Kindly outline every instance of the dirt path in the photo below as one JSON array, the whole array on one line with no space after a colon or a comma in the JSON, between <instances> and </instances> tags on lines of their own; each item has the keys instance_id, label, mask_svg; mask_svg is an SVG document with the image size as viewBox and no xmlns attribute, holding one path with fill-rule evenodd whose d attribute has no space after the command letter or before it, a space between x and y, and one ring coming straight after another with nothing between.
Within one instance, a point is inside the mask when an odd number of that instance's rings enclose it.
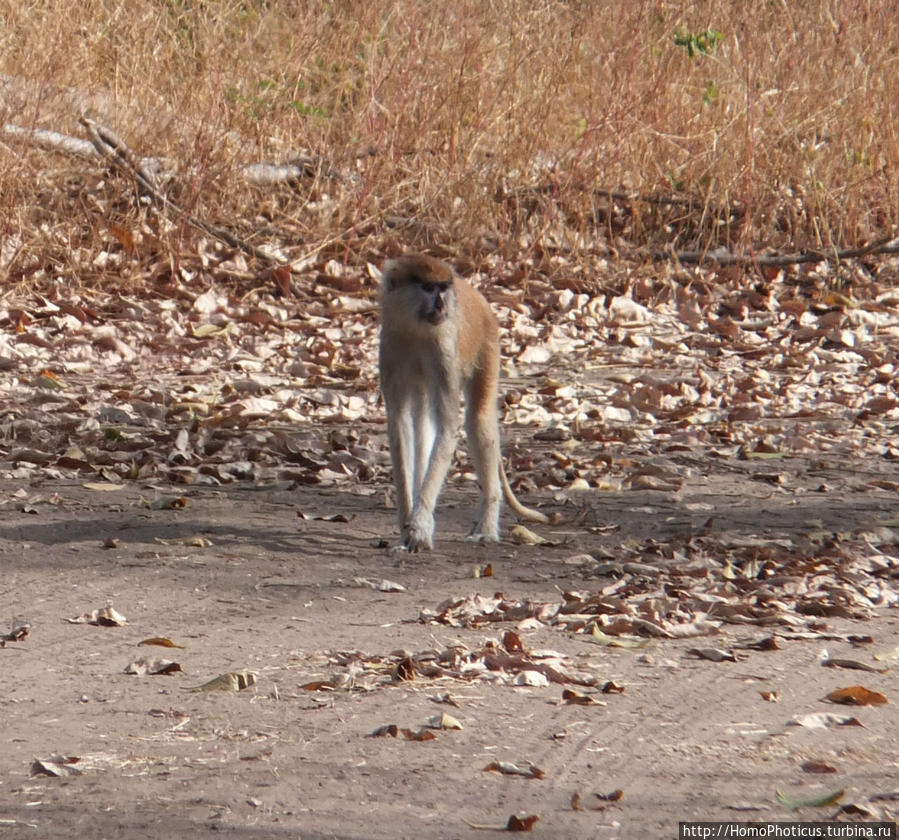
<instances>
[{"instance_id":1,"label":"dirt path","mask_svg":"<svg viewBox=\"0 0 899 840\"><path fill-rule=\"evenodd\" d=\"M537 814L534 837L676 837L678 820L829 820L839 805L792 813L777 801L776 790L801 798L846 788L842 802L860 803L896 788L898 722L895 705L846 708L821 700L829 691L857 683L896 699L895 675L821 667L821 651L880 667L871 654L889 652L898 644L896 612L875 607L871 621L819 618L812 638L778 639L778 650L738 648L740 641L789 627L725 623L713 637L653 640L643 649L601 647L549 623L519 633L528 652L552 649L575 668L626 689L609 695L581 685L514 686L505 672L395 682L390 677L403 652L478 650L517 624L506 621L470 629L418 621L421 610L474 592L557 604L562 590L597 591L623 574L607 566L629 544L635 559L695 534L723 545L802 541L839 531L846 546L879 540L881 556L891 556L887 526L896 513L895 493L870 485L898 479L891 460L865 465L870 474L850 472L837 463L781 462L773 479L770 466L721 460L704 476L692 462L669 459L661 466L684 481L677 492L627 491L592 494L585 522L548 533L559 545L478 547L462 541L475 494L458 486L448 489L435 552L399 559L378 545L394 524L379 494L269 488L171 489L188 502L176 509L152 509L140 500L159 500L166 490L133 484L112 493L87 489L77 482L2 483L0 614L27 619L32 635L0 650L6 678L0 697L5 725L0 741L0 823L5 837L169 838L173 837L464 838L491 836L465 824L504 825L511 814ZM385 723L416 730L445 710L463 725L424 742L366 735ZM255 671L257 683L238 693L184 691L227 671ZM170 676L127 676L124 666L145 655L173 658L184 670ZM863 725L819 729L787 725L788 719L814 711L854 715ZM96 627L63 621L111 602L128 620L124 627ZM32 760L77 755L80 775L31 775ZM541 768L543 779L483 772L493 760ZM687 654L698 646L738 652L737 661L710 662ZM594 706L562 703L565 688L592 695ZM893 818L893 800L867 804L870 817ZM154 635L169 637L185 649L136 646ZM387 578L406 590L381 593L365 584ZM837 772L822 775L802 770L804 761L821 761ZM474 579L472 568L493 562L494 577ZM301 690L313 680L332 680L336 690ZM201 546L157 542L197 536L209 541ZM873 643L855 645L837 634L871 635ZM631 576L633 593L656 584ZM349 523L313 519L336 514L352 519ZM760 692L776 692L780 702L765 702ZM597 799L620 789L619 801Z\"/></svg>"}]
</instances>

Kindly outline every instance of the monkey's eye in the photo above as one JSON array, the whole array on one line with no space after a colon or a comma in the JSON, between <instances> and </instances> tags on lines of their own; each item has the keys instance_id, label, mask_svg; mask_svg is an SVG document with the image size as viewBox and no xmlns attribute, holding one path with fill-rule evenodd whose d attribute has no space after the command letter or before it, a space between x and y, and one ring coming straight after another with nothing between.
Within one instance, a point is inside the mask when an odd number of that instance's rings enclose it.
<instances>
[{"instance_id":1,"label":"monkey's eye","mask_svg":"<svg viewBox=\"0 0 899 840\"><path fill-rule=\"evenodd\" d=\"M430 295L435 293L442 295L447 293L451 287L452 283L442 282L424 281L420 283L420 289L426 294Z\"/></svg>"}]
</instances>

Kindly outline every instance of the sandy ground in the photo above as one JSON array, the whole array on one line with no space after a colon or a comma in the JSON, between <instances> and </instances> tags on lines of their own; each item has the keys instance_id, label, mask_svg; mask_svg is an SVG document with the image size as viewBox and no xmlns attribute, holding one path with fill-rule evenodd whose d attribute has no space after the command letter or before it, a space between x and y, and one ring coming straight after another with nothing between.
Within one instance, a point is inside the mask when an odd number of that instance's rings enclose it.
<instances>
[{"instance_id":1,"label":"sandy ground","mask_svg":"<svg viewBox=\"0 0 899 840\"><path fill-rule=\"evenodd\" d=\"M166 838L475 838L494 833L468 824L503 827L511 814L538 815L532 837L561 838L676 837L679 820L830 820L839 805L791 812L777 800L776 791L801 799L845 788L842 803L860 803L898 787L899 725L895 704L847 709L822 700L832 690L859 683L897 700L895 674L821 667L821 652L877 665L872 655L899 645L896 610L881 607L870 621L825 620L830 636L783 641L776 651L743 651L737 661L711 662L687 655L696 646L728 647L766 628L725 624L720 635L698 639L652 639L643 650L600 647L555 627L521 632L527 649L551 648L626 691L599 695L590 706L562 704L563 685L514 686L487 679L389 679L399 653L484 645L515 625L508 622L472 629L422 623L420 609L476 592L557 602L561 589L596 590L612 579L568 559L587 553L603 560L625 541L663 543L687 532L712 532L726 538L794 539L811 529L859 533L897 516L896 492L871 486L870 479L899 480L893 461L862 464L864 473L833 462L783 461L775 483L752 475L759 465L721 459L706 465L671 462L686 478L677 493L632 490L591 494L585 524L538 530L560 543L553 546L475 546L463 540L475 501L474 489L457 485L446 490L435 552L399 557L382 547L395 525L379 487L340 492L301 488L153 488L137 483L111 493L88 489L79 482L2 482L0 616L28 621L31 636L1 648L0 833L3 837ZM386 723L416 730L445 710L463 725L424 742L367 735ZM258 682L239 692L185 691L224 672L255 671ZM789 718L811 712L851 713L864 725L819 729L786 725ZM129 676L124 667L142 656L168 657L183 668L170 676ZM128 620L123 627L101 627L64 621L109 603ZM79 775L34 774L33 760L77 756ZM483 771L493 760L538 766L544 779ZM187 499L182 508L155 510L143 504L170 492ZM892 820L898 805L888 797L868 806L869 815ZM347 680L347 651L369 656L369 667ZM184 649L137 646L148 637L169 637ZM378 592L361 580L400 582L406 591ZM336 679L336 690L309 691L302 684ZM495 576L476 580L472 569L489 561ZM209 543L195 546L157 541L197 536ZM822 775L802 769L811 760L836 770ZM870 635L873 641L856 647L841 634ZM350 523L310 518L343 513ZM765 701L761 692L777 692L778 702ZM617 802L596 797L620 790ZM379 670L372 657L389 657Z\"/></svg>"}]
</instances>

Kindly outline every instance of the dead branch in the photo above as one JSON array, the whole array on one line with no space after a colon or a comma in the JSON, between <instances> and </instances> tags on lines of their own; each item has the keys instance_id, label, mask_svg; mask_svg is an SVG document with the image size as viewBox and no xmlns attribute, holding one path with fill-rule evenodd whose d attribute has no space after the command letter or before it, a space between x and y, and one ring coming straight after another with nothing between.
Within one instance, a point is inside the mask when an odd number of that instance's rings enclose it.
<instances>
[{"instance_id":1,"label":"dead branch","mask_svg":"<svg viewBox=\"0 0 899 840\"><path fill-rule=\"evenodd\" d=\"M115 168L136 179L139 185L158 203L165 209L173 212L184 218L192 225L230 246L243 251L267 262L274 262L280 265L287 265L287 261L249 243L226 230L212 225L189 213L159 191L155 183L155 179L145 164L137 158L127 145L110 130L98 125L88 118L82 117L78 120L85 128L93 145L102 158L111 162Z\"/></svg>"},{"instance_id":2,"label":"dead branch","mask_svg":"<svg viewBox=\"0 0 899 840\"><path fill-rule=\"evenodd\" d=\"M32 142L41 147L82 157L91 158L96 157L95 149L90 142L53 131L41 129L29 129L13 124L7 123L2 126L2 132L8 136Z\"/></svg>"},{"instance_id":3,"label":"dead branch","mask_svg":"<svg viewBox=\"0 0 899 840\"><path fill-rule=\"evenodd\" d=\"M676 252L672 250L651 252L650 257L653 261L666 261L671 260L686 264L697 265L742 266L752 265L778 267L807 263L837 262L869 255L892 253L899 253L899 237L883 237L864 246L853 248L827 250L812 250L791 254L778 254L746 255L732 254L726 249L718 249L711 251L694 251Z\"/></svg>"},{"instance_id":4,"label":"dead branch","mask_svg":"<svg viewBox=\"0 0 899 840\"><path fill-rule=\"evenodd\" d=\"M342 175L323 158L311 157L297 157L285 163L256 162L240 167L240 173L247 183L258 186L295 183L305 179L320 177L337 180ZM50 130L36 128L32 129L6 122L0 128L0 132L8 137L30 142L41 148L85 158L103 157L92 142ZM149 171L162 171L166 169L165 162L158 158L141 158L141 165Z\"/></svg>"}]
</instances>

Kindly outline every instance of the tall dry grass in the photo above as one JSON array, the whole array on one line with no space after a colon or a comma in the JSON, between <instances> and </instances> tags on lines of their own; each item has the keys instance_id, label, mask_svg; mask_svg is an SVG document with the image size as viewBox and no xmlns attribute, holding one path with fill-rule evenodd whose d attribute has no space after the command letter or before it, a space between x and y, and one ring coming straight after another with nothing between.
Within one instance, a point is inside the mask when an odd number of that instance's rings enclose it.
<instances>
[{"instance_id":1,"label":"tall dry grass","mask_svg":"<svg viewBox=\"0 0 899 840\"><path fill-rule=\"evenodd\" d=\"M765 0L761 2L637 0L355 0L278 2L189 0L84 0L76 4L1 0L0 9L0 116L4 122L81 134L76 117L84 110L116 131L141 155L167 157L174 170L177 197L189 210L263 241L266 234L287 239L299 252L327 247L352 259L402 245L498 250L512 257L531 250L621 247L646 244L739 249L847 245L894 232L899 218L899 5L893 0ZM0 137L0 236L7 240L1 270L19 278L26 266L49 262L59 274L78 273L112 217L136 220L144 211L129 203L127 185L111 183L90 166ZM337 179L319 177L294 188L250 187L234 174L239 163L287 159L300 152L322 157L342 175ZM673 198L675 202L612 206L602 189ZM163 248L188 248L191 234L177 224L160 234Z\"/></svg>"}]
</instances>

